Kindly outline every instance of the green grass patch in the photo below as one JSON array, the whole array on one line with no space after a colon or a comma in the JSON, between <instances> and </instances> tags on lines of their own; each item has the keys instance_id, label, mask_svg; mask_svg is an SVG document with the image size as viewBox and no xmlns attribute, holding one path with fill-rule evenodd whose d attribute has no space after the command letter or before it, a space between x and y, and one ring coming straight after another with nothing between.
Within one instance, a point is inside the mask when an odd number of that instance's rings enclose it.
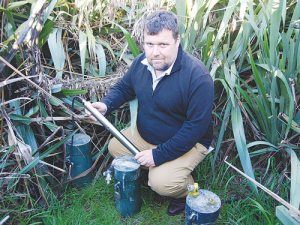
<instances>
[{"instance_id":1,"label":"green grass patch","mask_svg":"<svg viewBox=\"0 0 300 225\"><path fill-rule=\"evenodd\" d=\"M63 194L60 203L55 207L48 210L48 215L44 216L41 218L45 224L105 224L109 225L114 224L180 224L184 219L182 215L171 217L167 216L166 212L169 200L165 198L159 200L157 196L149 187L142 185L142 203L141 212L131 218L125 218L121 217L120 213L116 211L114 195L114 184L112 183L107 186L105 180L101 178L100 180L96 181L94 185L91 184L82 189L68 188Z\"/></svg>"},{"instance_id":2,"label":"green grass patch","mask_svg":"<svg viewBox=\"0 0 300 225\"><path fill-rule=\"evenodd\" d=\"M90 184L81 189L72 188L70 184L64 189L59 200L52 203L50 207L46 210L41 207L36 205L34 210L27 210L24 203L17 206L6 214L11 216L7 224L85 224L144 224L156 225L167 224L175 225L184 224L185 217L184 212L180 215L172 217L167 215L166 213L170 198L164 197L160 197L151 190L147 185L147 172L143 171L141 176L142 182L141 192L142 202L141 212L131 218L124 218L116 211L114 195L114 182L106 186L106 181L101 176L94 184ZM281 224L275 214L275 208L278 204L276 201L260 190L260 199L256 199L247 182L242 176L238 175L224 164L220 165L216 165L216 175L214 181L211 166L211 161L212 155L208 155L202 163L197 167L193 173L194 180L199 183L200 188L212 191L218 195L222 201L222 205L219 216L218 224ZM275 171L273 171L274 179L269 184L268 188L274 188L278 186L277 179ZM282 185L282 196L286 198L288 190Z\"/></svg>"}]
</instances>

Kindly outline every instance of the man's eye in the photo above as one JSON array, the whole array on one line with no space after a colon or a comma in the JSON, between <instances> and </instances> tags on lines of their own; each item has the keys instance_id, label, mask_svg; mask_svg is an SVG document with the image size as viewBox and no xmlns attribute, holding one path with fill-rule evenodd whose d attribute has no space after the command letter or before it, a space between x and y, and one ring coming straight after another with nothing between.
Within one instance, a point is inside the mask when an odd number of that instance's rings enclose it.
<instances>
[{"instance_id":1,"label":"man's eye","mask_svg":"<svg viewBox=\"0 0 300 225\"><path fill-rule=\"evenodd\" d=\"M150 43L147 43L148 46L152 46L154 44Z\"/></svg>"},{"instance_id":2,"label":"man's eye","mask_svg":"<svg viewBox=\"0 0 300 225\"><path fill-rule=\"evenodd\" d=\"M161 43L162 48L163 47L166 47L167 45L163 43Z\"/></svg>"}]
</instances>

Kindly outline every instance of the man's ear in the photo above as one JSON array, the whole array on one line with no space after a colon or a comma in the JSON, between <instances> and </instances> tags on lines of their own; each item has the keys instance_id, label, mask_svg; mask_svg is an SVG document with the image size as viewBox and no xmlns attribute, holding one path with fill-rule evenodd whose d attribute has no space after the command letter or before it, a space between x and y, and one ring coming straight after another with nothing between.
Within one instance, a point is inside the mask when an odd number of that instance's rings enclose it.
<instances>
[{"instance_id":1,"label":"man's ear","mask_svg":"<svg viewBox=\"0 0 300 225\"><path fill-rule=\"evenodd\" d=\"M180 36L179 34L176 40L176 46L179 47L180 41Z\"/></svg>"}]
</instances>

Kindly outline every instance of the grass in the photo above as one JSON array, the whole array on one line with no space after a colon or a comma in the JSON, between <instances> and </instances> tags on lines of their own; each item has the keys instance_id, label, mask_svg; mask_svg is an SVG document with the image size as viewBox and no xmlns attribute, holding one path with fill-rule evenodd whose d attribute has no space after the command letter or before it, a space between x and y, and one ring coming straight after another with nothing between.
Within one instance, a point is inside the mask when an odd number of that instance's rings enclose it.
<instances>
[{"instance_id":1,"label":"grass","mask_svg":"<svg viewBox=\"0 0 300 225\"><path fill-rule=\"evenodd\" d=\"M142 205L141 212L131 218L122 218L115 208L114 190L113 183L106 185L106 182L102 178L93 185L89 185L82 190L74 189L75 188L70 189L64 193L60 204L61 208L53 208L51 215L48 218L44 219L45 224L108 224L106 225L115 224L177 224L182 222L182 216L169 217L165 214L168 205L168 201L159 202L154 193L144 183L142 186Z\"/></svg>"},{"instance_id":2,"label":"grass","mask_svg":"<svg viewBox=\"0 0 300 225\"><path fill-rule=\"evenodd\" d=\"M159 225L164 224L177 225L184 224L185 217L183 213L177 216L171 217L166 214L166 212L170 198L159 198L147 185L147 175L145 171L141 175L142 183L142 207L140 212L132 218L122 218L115 208L114 187L113 182L106 186L106 181L101 177L93 184L89 184L85 188L79 189L73 188L69 185L64 190L59 201L54 202L46 211L36 205L35 210L28 210L20 205L8 213L12 215L8 224L72 224L105 224L109 225L114 224L143 224ZM214 182L211 167L212 154L207 156L203 162L199 165L193 173L194 178L198 182L201 189L209 190L217 194L222 199L222 205L219 216L218 224L281 224L275 215L275 207L279 204L262 191L259 192L262 199L255 199L254 195L249 187L248 182L242 177L236 174L224 164L216 166L217 175ZM269 184L269 188L275 189L279 184L276 183L277 178L275 175L274 178ZM282 196L286 196L288 190L282 184ZM273 170L272 174L277 174Z\"/></svg>"}]
</instances>

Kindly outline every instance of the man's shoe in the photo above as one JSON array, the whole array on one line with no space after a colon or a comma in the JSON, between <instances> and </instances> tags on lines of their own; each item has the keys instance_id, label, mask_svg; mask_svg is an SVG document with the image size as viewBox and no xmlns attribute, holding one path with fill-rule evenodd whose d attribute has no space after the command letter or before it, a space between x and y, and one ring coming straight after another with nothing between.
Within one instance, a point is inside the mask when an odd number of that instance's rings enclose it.
<instances>
[{"instance_id":1,"label":"man's shoe","mask_svg":"<svg viewBox=\"0 0 300 225\"><path fill-rule=\"evenodd\" d=\"M153 201L154 204L160 207L165 204L167 203L167 197L163 196L160 195L154 192Z\"/></svg>"},{"instance_id":2,"label":"man's shoe","mask_svg":"<svg viewBox=\"0 0 300 225\"><path fill-rule=\"evenodd\" d=\"M185 210L186 198L176 198L172 199L168 207L167 212L168 215L173 216L177 215L181 213Z\"/></svg>"}]
</instances>

